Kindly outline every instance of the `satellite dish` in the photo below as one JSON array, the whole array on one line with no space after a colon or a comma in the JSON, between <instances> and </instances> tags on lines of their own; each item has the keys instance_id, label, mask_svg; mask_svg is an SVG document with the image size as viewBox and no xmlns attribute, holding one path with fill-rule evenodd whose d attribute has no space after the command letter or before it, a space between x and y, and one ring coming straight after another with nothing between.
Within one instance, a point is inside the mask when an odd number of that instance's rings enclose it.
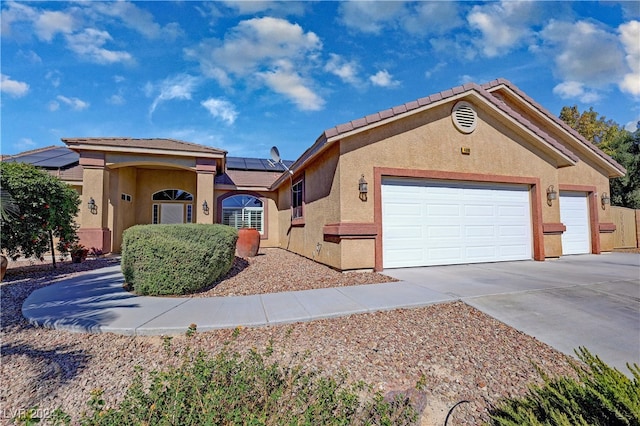
<instances>
[{"instance_id":1,"label":"satellite dish","mask_svg":"<svg viewBox=\"0 0 640 426\"><path fill-rule=\"evenodd\" d=\"M280 163L281 161L281 159L278 148L275 146L273 146L270 151L271 158L272 158L275 163Z\"/></svg>"}]
</instances>

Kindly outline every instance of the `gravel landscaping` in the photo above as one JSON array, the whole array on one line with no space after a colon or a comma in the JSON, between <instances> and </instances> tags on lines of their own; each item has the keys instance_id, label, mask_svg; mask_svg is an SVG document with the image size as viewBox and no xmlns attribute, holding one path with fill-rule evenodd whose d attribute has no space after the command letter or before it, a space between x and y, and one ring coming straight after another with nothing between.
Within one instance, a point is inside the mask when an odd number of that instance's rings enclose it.
<instances>
[{"instance_id":1,"label":"gravel landscaping","mask_svg":"<svg viewBox=\"0 0 640 426\"><path fill-rule=\"evenodd\" d=\"M83 412L92 389L102 389L108 405L113 406L121 400L137 366L150 370L179 364L181 353L187 348L215 353L226 344L243 353L252 348L264 349L272 340L275 351L272 357L285 363L300 363L321 369L329 374L345 371L351 380L364 380L385 394L408 390L418 407L423 408L422 425L442 425L448 409L461 399L469 401L456 408L449 424L479 424L487 420L487 408L502 397L524 394L529 383L540 382L533 362L551 374L570 374L571 370L565 356L533 338L513 329L461 302L433 305L428 307L367 314L289 325L258 328L243 328L234 334L234 330L196 332L192 337L176 336L171 339L171 350L167 351L162 337L134 337L109 334L81 334L37 328L29 325L21 316L21 303L35 289L86 270L113 264L118 260L103 258L78 264L64 263L55 271L38 267L10 269L1 287L2 343L0 371L1 424L8 424L13 413L36 405L43 415L59 406L73 416ZM237 259L231 273L216 286L192 297L238 295L391 281L388 277L374 273L340 273L280 249L267 249L255 258L247 260ZM426 384L421 392L414 389L417 381Z\"/></svg>"}]
</instances>

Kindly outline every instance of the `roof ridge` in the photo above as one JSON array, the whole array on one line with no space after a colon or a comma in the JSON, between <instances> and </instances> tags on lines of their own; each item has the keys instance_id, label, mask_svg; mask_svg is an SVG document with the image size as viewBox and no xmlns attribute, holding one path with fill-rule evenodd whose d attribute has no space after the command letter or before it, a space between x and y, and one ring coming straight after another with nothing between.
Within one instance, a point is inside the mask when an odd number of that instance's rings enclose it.
<instances>
[{"instance_id":1,"label":"roof ridge","mask_svg":"<svg viewBox=\"0 0 640 426\"><path fill-rule=\"evenodd\" d=\"M582 135L558 117L553 114L547 109L537 102L509 80L502 78L498 78L482 85L489 89L502 85L504 85L514 92L535 109L554 122L567 132L573 136L586 147L617 169L622 172L626 172L625 168L611 157L605 153L596 145L582 136Z\"/></svg>"},{"instance_id":2,"label":"roof ridge","mask_svg":"<svg viewBox=\"0 0 640 426\"><path fill-rule=\"evenodd\" d=\"M50 145L48 146L34 149L18 153L18 154L7 155L3 155L3 159L18 158L23 156L37 153L59 148L66 148L65 146L57 145Z\"/></svg>"}]
</instances>

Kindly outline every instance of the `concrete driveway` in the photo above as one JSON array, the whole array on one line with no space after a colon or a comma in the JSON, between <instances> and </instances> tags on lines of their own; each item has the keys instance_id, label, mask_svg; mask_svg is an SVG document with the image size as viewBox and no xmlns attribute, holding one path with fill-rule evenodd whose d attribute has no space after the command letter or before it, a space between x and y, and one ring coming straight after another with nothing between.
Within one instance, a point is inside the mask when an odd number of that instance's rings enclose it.
<instances>
[{"instance_id":1,"label":"concrete driveway","mask_svg":"<svg viewBox=\"0 0 640 426\"><path fill-rule=\"evenodd\" d=\"M584 346L609 364L628 374L627 362L640 363L640 255L625 253L609 253L611 254L566 256L560 259L541 262L530 261L383 270L385 274L408 282L416 283L436 292L462 299L466 303L507 324L548 344L562 352L574 356L574 348Z\"/></svg>"}]
</instances>

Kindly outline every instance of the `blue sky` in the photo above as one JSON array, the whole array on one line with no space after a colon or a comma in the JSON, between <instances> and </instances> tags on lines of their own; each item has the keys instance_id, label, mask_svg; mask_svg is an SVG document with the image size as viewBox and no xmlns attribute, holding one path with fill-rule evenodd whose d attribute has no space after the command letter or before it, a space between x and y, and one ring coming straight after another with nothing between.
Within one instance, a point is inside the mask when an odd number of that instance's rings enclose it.
<instances>
[{"instance_id":1,"label":"blue sky","mask_svg":"<svg viewBox=\"0 0 640 426\"><path fill-rule=\"evenodd\" d=\"M4 155L61 143L60 137L126 136L143 138L166 137L227 149L229 155L268 158L270 146L277 145L284 159L296 159L327 128L470 81L481 83L500 77L507 78L556 115L563 105L578 105L581 110L590 107L632 130L640 116L640 2L404 2L400 1L352 2L206 2L184 1L110 2L1 2L1 150Z\"/></svg>"}]
</instances>

